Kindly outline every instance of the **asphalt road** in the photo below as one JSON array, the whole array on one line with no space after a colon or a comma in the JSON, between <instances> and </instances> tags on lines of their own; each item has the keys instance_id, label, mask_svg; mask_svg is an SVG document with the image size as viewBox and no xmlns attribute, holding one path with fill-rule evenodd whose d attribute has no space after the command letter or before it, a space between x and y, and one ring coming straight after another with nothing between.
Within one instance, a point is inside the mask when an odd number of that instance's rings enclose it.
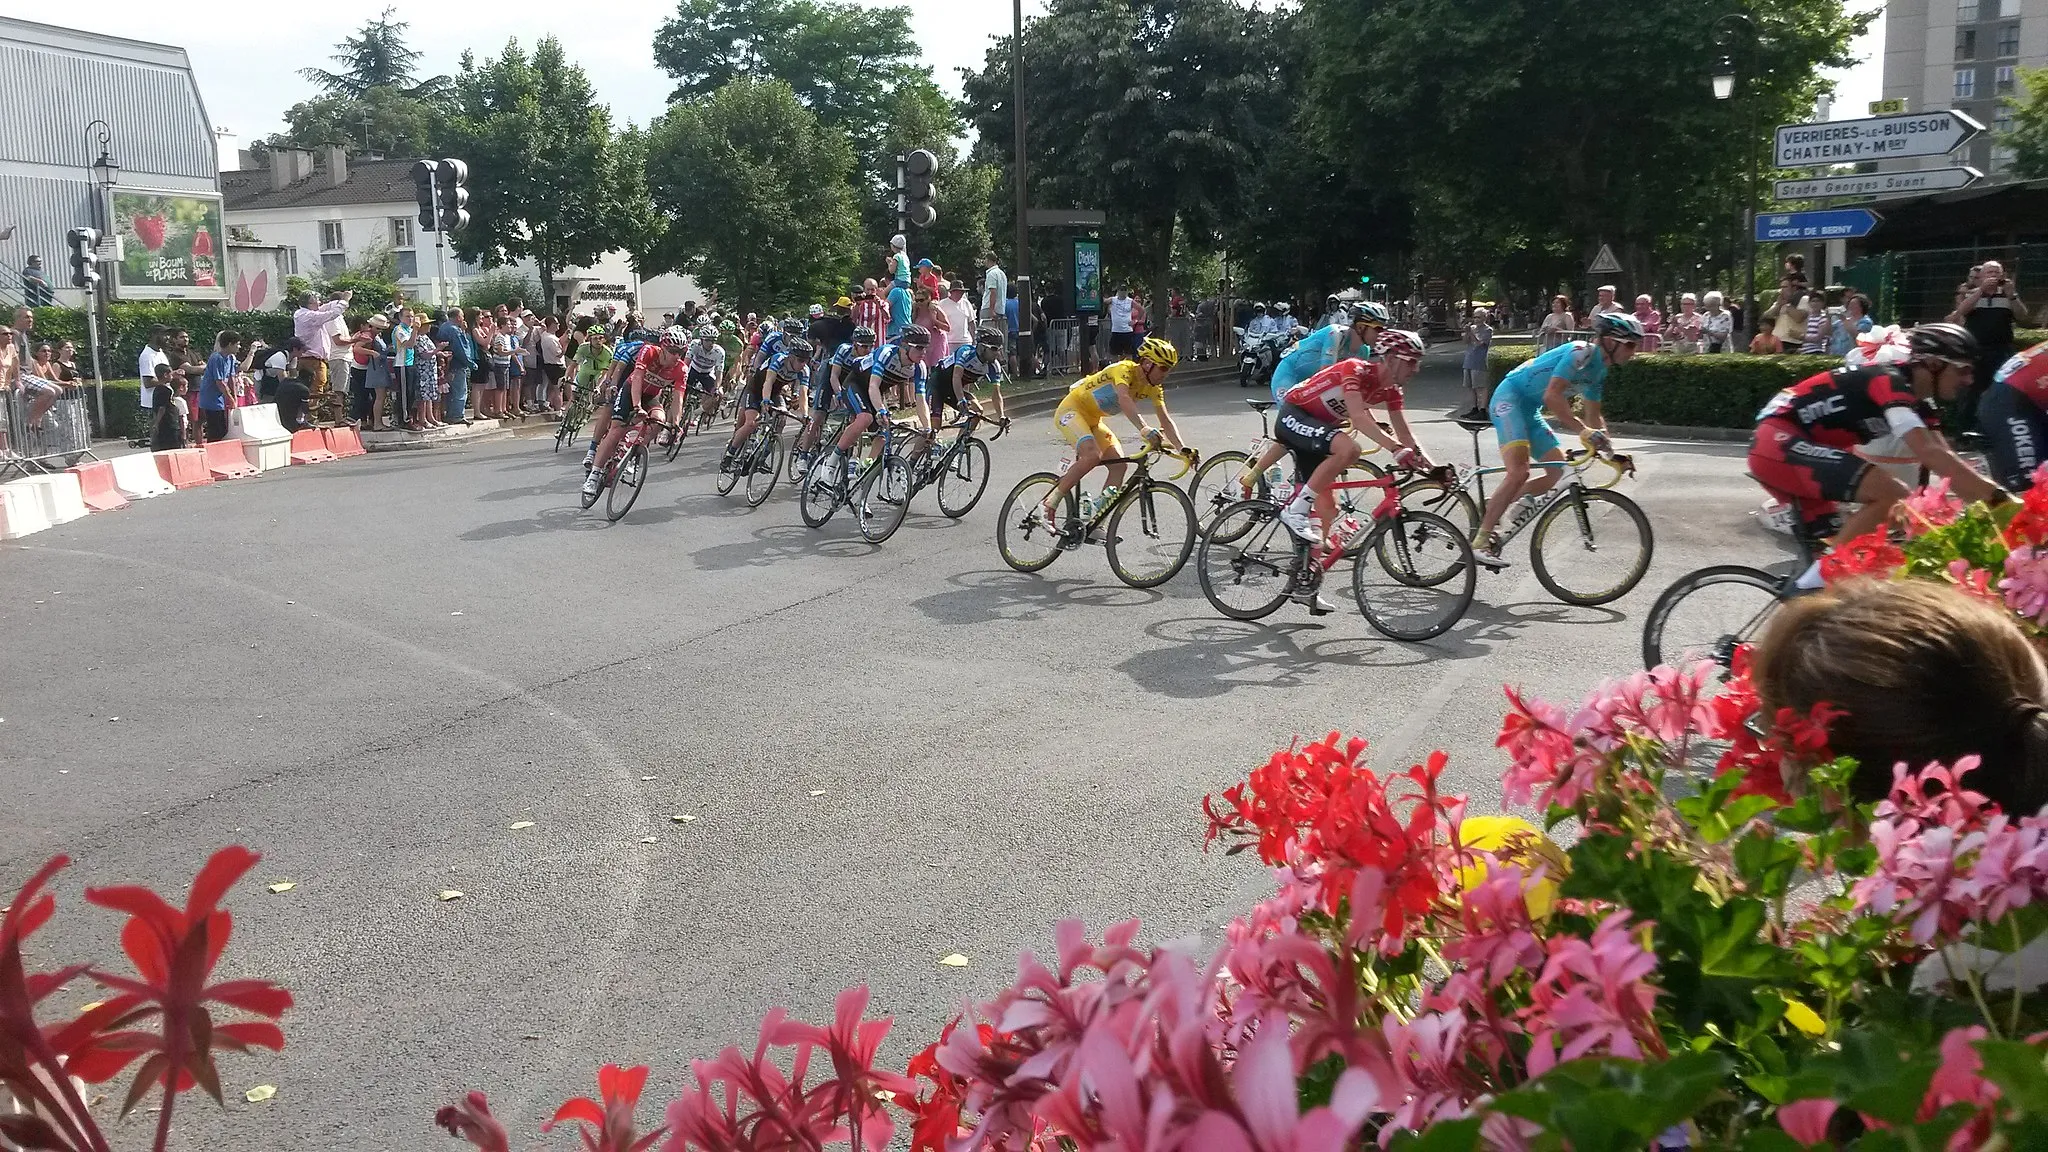
<instances>
[{"instance_id":1,"label":"asphalt road","mask_svg":"<svg viewBox=\"0 0 2048 1152\"><path fill-rule=\"evenodd\" d=\"M181 1148L399 1149L438 1145L433 1108L478 1087L518 1132L529 1132L606 1061L655 1065L650 1101L666 1100L692 1059L750 1040L769 1006L824 1020L838 988L865 980L898 1025L886 1051L900 1062L969 997L990 995L1064 916L1100 925L1140 915L1152 940L1213 931L1268 890L1255 861L1202 854L1199 801L1295 739L1338 728L1370 739L1375 762L1398 767L1441 746L1478 812L1496 806L1503 682L1563 700L1635 667L1641 612L1673 576L1703 563L1774 558L1734 445L1636 444L1642 474L1626 487L1653 516L1657 560L1641 588L1609 609L1569 608L1546 597L1526 567L1483 578L1472 614L1446 638L1413 646L1384 640L1349 608L1315 622L1291 606L1261 625L1225 621L1204 602L1192 570L1151 593L1121 587L1090 548L1033 577L1010 572L995 554L992 521L1014 479L1060 455L1042 415L996 444L990 493L963 522L939 518L927 497L885 547L862 544L845 517L806 531L786 490L757 511L715 495L709 445L658 468L637 509L617 526L577 509L575 458L539 439L343 461L177 494L0 547L0 887L9 891L52 852L76 857L33 960L111 957L119 919L79 900L83 884L138 881L180 888L215 846L245 842L265 859L232 898L238 928L222 974L273 977L296 992L284 1054L223 1058L230 1109L181 1108ZM1184 426L1205 449L1236 446L1257 430L1234 387L1200 387L1171 395ZM1413 407L1434 414L1454 404L1450 374L1433 365ZM1440 422L1422 430L1438 458L1470 458L1465 433ZM81 980L58 1000L71 1008L95 996ZM279 1088L266 1104L240 1100L257 1083Z\"/></svg>"}]
</instances>

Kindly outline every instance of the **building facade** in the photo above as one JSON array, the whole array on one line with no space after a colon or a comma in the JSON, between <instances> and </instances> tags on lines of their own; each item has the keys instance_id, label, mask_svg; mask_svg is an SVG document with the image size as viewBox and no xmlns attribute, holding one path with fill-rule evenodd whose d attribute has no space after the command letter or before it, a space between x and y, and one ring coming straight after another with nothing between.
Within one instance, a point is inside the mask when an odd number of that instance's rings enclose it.
<instances>
[{"instance_id":1,"label":"building facade","mask_svg":"<svg viewBox=\"0 0 2048 1152\"><path fill-rule=\"evenodd\" d=\"M1975 167L1994 180L2006 178L2012 155L1998 143L1998 132L2011 128L2011 114L2004 101L2021 96L2018 70L2048 65L2048 0L1889 0L1885 9L1884 98L1905 100L1909 112L1957 109L1993 130L1969 143L1951 157L1925 158L1918 167L1939 167L1958 162Z\"/></svg>"},{"instance_id":2,"label":"building facade","mask_svg":"<svg viewBox=\"0 0 2048 1152\"><path fill-rule=\"evenodd\" d=\"M7 115L0 117L0 230L13 226L12 239L0 243L0 298L20 299L19 272L29 256L39 256L60 304L82 306L87 294L71 287L66 234L74 227L92 227L119 237L133 261L101 266L117 297L166 298L221 301L225 296L211 262L226 240L204 224L218 215L219 187L213 132L185 50L0 16L0 76L7 77ZM127 214L111 220L110 205L118 200ZM94 165L103 155L119 166ZM193 276L194 247L202 268Z\"/></svg>"}]
</instances>

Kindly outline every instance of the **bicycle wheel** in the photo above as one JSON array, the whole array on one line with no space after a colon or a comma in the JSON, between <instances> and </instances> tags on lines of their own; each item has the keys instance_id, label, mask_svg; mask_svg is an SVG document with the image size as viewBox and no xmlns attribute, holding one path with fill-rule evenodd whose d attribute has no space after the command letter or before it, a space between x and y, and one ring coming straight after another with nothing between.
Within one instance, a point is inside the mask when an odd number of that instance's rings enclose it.
<instances>
[{"instance_id":1,"label":"bicycle wheel","mask_svg":"<svg viewBox=\"0 0 2048 1152\"><path fill-rule=\"evenodd\" d=\"M559 425L553 440L553 451L559 451L574 436L575 427L566 417Z\"/></svg>"},{"instance_id":2,"label":"bicycle wheel","mask_svg":"<svg viewBox=\"0 0 2048 1152\"><path fill-rule=\"evenodd\" d=\"M799 512L806 525L813 529L821 527L831 518L843 503L844 481L838 477L839 455L834 449L826 448L817 453L801 482L799 493Z\"/></svg>"},{"instance_id":3,"label":"bicycle wheel","mask_svg":"<svg viewBox=\"0 0 2048 1152\"><path fill-rule=\"evenodd\" d=\"M798 450L793 445L784 455L786 478L792 483L798 483L807 471L812 460L819 450L815 447L808 452ZM800 425L795 440L801 441L805 431ZM821 445L829 442L821 438L817 443Z\"/></svg>"},{"instance_id":4,"label":"bicycle wheel","mask_svg":"<svg viewBox=\"0 0 2048 1152\"><path fill-rule=\"evenodd\" d=\"M746 468L746 498L750 507L759 507L773 491L780 478L785 448L782 438L764 428L756 433L743 457Z\"/></svg>"},{"instance_id":5,"label":"bicycle wheel","mask_svg":"<svg viewBox=\"0 0 2048 1152\"><path fill-rule=\"evenodd\" d=\"M1061 525L1079 520L1078 498L1072 490L1067 493L1058 508L1060 515L1050 524L1043 519L1040 506L1056 487L1059 477L1054 473L1042 472L1026 476L1008 495L1000 512L997 527L997 542L1000 556L1009 566L1020 572L1037 572L1049 566L1061 553Z\"/></svg>"},{"instance_id":6,"label":"bicycle wheel","mask_svg":"<svg viewBox=\"0 0 2048 1152\"><path fill-rule=\"evenodd\" d=\"M1252 463L1249 455L1244 451L1224 450L1206 458L1196 472L1188 488L1188 493L1198 516L1206 522L1212 521L1216 513L1242 499L1236 478ZM1254 495L1264 498L1270 495L1262 476L1255 482Z\"/></svg>"},{"instance_id":7,"label":"bicycle wheel","mask_svg":"<svg viewBox=\"0 0 2048 1152\"><path fill-rule=\"evenodd\" d=\"M1549 506L1534 525L1531 544L1532 569L1543 587L1561 601L1580 606L1597 606L1616 600L1631 591L1647 571L1654 549L1654 535L1645 513L1628 497L1608 490L1576 488Z\"/></svg>"},{"instance_id":8,"label":"bicycle wheel","mask_svg":"<svg viewBox=\"0 0 2048 1152\"><path fill-rule=\"evenodd\" d=\"M910 467L903 458L890 451L865 473L853 502L857 526L863 538L872 544L880 544L890 537L902 523L907 512L911 488Z\"/></svg>"},{"instance_id":9,"label":"bicycle wheel","mask_svg":"<svg viewBox=\"0 0 2048 1152\"><path fill-rule=\"evenodd\" d=\"M1106 551L1110 567L1120 580L1134 588L1152 588L1167 582L1182 569L1191 553L1196 537L1195 508L1187 494L1174 484L1148 479L1142 488L1125 493L1105 523Z\"/></svg>"},{"instance_id":10,"label":"bicycle wheel","mask_svg":"<svg viewBox=\"0 0 2048 1152\"><path fill-rule=\"evenodd\" d=\"M606 498L606 516L609 521L617 522L630 510L644 485L648 468L648 450L643 444L635 446L620 465L612 482Z\"/></svg>"},{"instance_id":11,"label":"bicycle wheel","mask_svg":"<svg viewBox=\"0 0 2048 1152\"><path fill-rule=\"evenodd\" d=\"M1450 485L1439 479L1424 478L1411 481L1400 488L1402 508L1432 513L1450 521L1469 539L1475 534L1481 519L1481 510L1467 488Z\"/></svg>"},{"instance_id":12,"label":"bicycle wheel","mask_svg":"<svg viewBox=\"0 0 2048 1152\"><path fill-rule=\"evenodd\" d=\"M1278 520L1276 507L1268 500L1252 499L1230 504L1211 518L1210 529L1200 542L1197 563L1199 581L1206 598L1220 612L1233 619L1253 621L1271 614L1286 601L1296 567L1300 562L1300 548Z\"/></svg>"},{"instance_id":13,"label":"bicycle wheel","mask_svg":"<svg viewBox=\"0 0 2048 1152\"><path fill-rule=\"evenodd\" d=\"M716 492L722 496L730 494L742 478L742 466L745 460L745 444L740 451L730 453L733 457L729 468L722 463L716 483Z\"/></svg>"},{"instance_id":14,"label":"bicycle wheel","mask_svg":"<svg viewBox=\"0 0 2048 1152\"><path fill-rule=\"evenodd\" d=\"M613 464L601 465L600 473L603 478L595 491L585 486L580 493L580 500L582 509L587 510L594 506L603 490L615 479L617 469Z\"/></svg>"},{"instance_id":15,"label":"bicycle wheel","mask_svg":"<svg viewBox=\"0 0 2048 1152\"><path fill-rule=\"evenodd\" d=\"M1443 635L1466 614L1476 593L1477 569L1469 541L1449 520L1431 513L1402 511L1377 524L1353 563L1352 586L1361 613L1374 629L1395 640L1420 641Z\"/></svg>"},{"instance_id":16,"label":"bicycle wheel","mask_svg":"<svg viewBox=\"0 0 2048 1152\"><path fill-rule=\"evenodd\" d=\"M1741 565L1715 565L1683 575L1661 594L1645 618L1641 652L1645 668L1711 660L1726 674L1736 647L1756 641L1780 603L1780 588L1786 581L1761 570Z\"/></svg>"},{"instance_id":17,"label":"bicycle wheel","mask_svg":"<svg viewBox=\"0 0 2048 1152\"><path fill-rule=\"evenodd\" d=\"M962 442L945 465L937 483L937 499L942 515L958 520L972 510L984 494L990 478L990 455L986 444L979 439L970 437Z\"/></svg>"}]
</instances>

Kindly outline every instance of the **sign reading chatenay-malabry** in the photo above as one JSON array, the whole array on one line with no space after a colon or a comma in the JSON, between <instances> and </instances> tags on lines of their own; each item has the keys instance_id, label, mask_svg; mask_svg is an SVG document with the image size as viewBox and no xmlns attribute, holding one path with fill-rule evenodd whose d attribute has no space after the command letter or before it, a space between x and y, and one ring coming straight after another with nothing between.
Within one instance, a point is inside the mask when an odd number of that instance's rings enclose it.
<instances>
[{"instance_id":1,"label":"sign reading chatenay-malabry","mask_svg":"<svg viewBox=\"0 0 2048 1152\"><path fill-rule=\"evenodd\" d=\"M1968 186L1981 178L1981 172L1966 166L1774 181L1774 198L1781 201L1852 197L1910 195L1936 191L1956 190Z\"/></svg>"},{"instance_id":2,"label":"sign reading chatenay-malabry","mask_svg":"<svg viewBox=\"0 0 2048 1152\"><path fill-rule=\"evenodd\" d=\"M1947 110L1828 122L1782 125L1776 130L1774 163L1777 168L1797 168L1880 160L1944 155L1984 130L1983 125L1958 111Z\"/></svg>"}]
</instances>

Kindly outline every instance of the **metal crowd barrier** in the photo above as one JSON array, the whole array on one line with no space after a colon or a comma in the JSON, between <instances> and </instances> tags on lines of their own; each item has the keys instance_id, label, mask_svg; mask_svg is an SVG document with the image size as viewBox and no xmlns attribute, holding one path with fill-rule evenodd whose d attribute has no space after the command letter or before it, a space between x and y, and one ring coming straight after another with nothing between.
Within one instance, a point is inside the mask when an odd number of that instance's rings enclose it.
<instances>
[{"instance_id":1,"label":"metal crowd barrier","mask_svg":"<svg viewBox=\"0 0 2048 1152\"><path fill-rule=\"evenodd\" d=\"M1048 321L1045 353L1047 372L1052 374L1070 373L1077 370L1080 360L1081 319L1077 318L1067 318Z\"/></svg>"},{"instance_id":2,"label":"metal crowd barrier","mask_svg":"<svg viewBox=\"0 0 2048 1152\"><path fill-rule=\"evenodd\" d=\"M61 471L91 456L91 425L86 395L82 388L67 389L34 425L29 419L34 393L18 388L4 392L5 420L0 429L0 475Z\"/></svg>"}]
</instances>

